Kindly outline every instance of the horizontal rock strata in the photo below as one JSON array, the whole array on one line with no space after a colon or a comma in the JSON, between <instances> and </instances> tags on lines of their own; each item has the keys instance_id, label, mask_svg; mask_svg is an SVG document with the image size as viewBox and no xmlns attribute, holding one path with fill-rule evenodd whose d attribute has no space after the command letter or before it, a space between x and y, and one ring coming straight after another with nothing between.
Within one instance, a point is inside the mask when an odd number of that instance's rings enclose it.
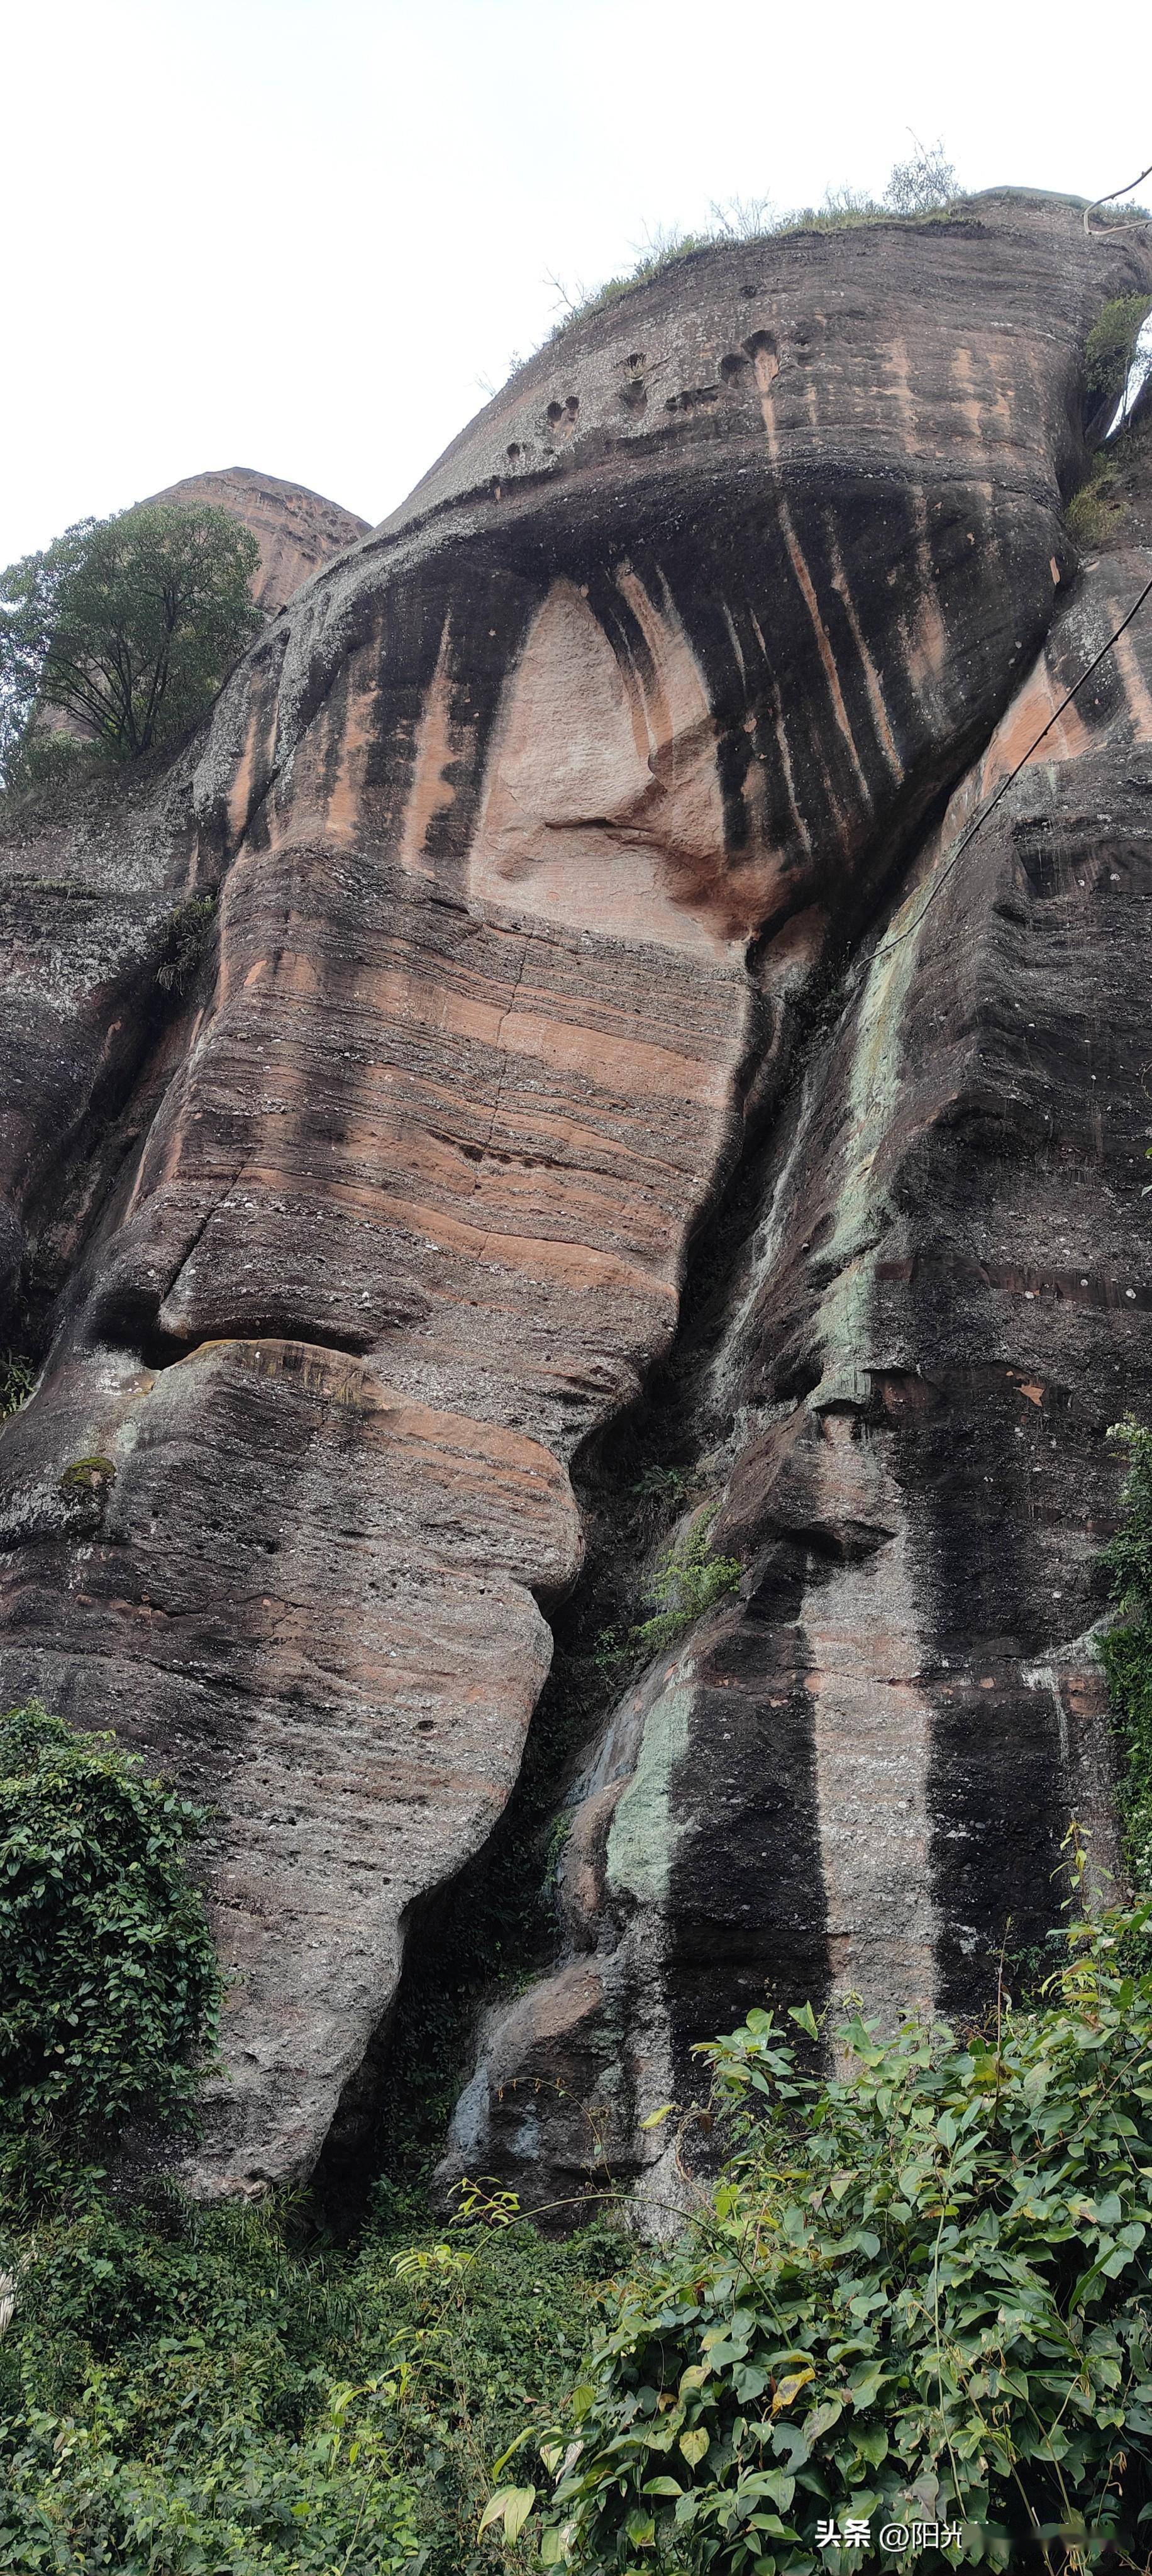
<instances>
[{"instance_id":1,"label":"horizontal rock strata","mask_svg":"<svg viewBox=\"0 0 1152 2576\"><path fill-rule=\"evenodd\" d=\"M1085 237L1074 209L1030 197L973 200L960 219L717 249L675 268L566 334L516 377L389 524L317 573L240 666L191 762L145 799L5 851L14 930L4 1172L14 1280L24 1239L57 1293L41 1386L3 1436L2 1681L121 1736L217 1808L214 1897L226 1965L228 2082L215 2090L197 2174L207 2190L306 2174L391 2002L413 1906L480 1848L510 1790L550 1650L544 1612L577 1577L582 1540L567 1469L577 1445L626 1406L675 1335L687 1248L744 1150L768 1151L765 1221L713 1370L749 1595L643 1682L591 1766L572 1957L497 2062L568 2064L573 2101L611 2100L612 2150L637 2159L635 2120L690 2041L778 1976L809 1989L943 1990L1009 1892L1031 1920L1070 1763L1094 1779L1099 1750L1064 1608L1114 1484L1100 1441L1102 1363L1029 1341L1050 1273L1049 1215L1082 1191L1068 1266L1111 1280L1081 1240L1113 1141L1092 1143L1088 1022L1101 968L1075 947L1082 1037L1065 988L1048 1049L1024 1050L1015 1001L1068 967L1072 895L1019 889L1000 826L897 951L879 954L875 921L909 922L973 793L970 762L1004 758L1055 611L1057 669L1103 609L1080 604L1061 498L1082 473L1081 350L1100 303L1146 273L1138 241ZM793 1045L812 973L846 950L858 956L836 1038L796 1085ZM219 909L199 975L160 1006L155 971L174 908L211 895ZM498 2083L480 2073L469 2134L542 2177L573 2143L504 2136ZM1049 1461L1083 1401L1092 1417L1065 1526ZM1131 701L1090 742L1141 741ZM803 1495L775 1542L774 1493Z\"/></svg>"},{"instance_id":2,"label":"horizontal rock strata","mask_svg":"<svg viewBox=\"0 0 1152 2576\"><path fill-rule=\"evenodd\" d=\"M766 1157L761 1220L736 1265L721 1322L695 1360L718 1548L743 1560L742 1600L717 1608L622 1701L571 1787L560 1893L568 1957L552 1978L489 2018L441 2175L495 2171L545 2202L614 2174L638 2177L655 2228L675 2224L679 2178L663 2132L641 2126L669 2097L695 2097L692 2044L763 2000L861 2001L884 2021L909 2008L964 2012L984 1998L1004 1947L1015 1957L1042 1941L1058 1895L1061 1839L1073 1814L1089 1829L1099 1873L1118 1870L1104 1683L1094 1644L1103 1609L1098 1552L1113 1525L1118 1462L1104 1435L1125 1414L1149 1415L1152 1285L1147 945L1152 889L1152 617L1134 624L967 847L963 837L1141 593L1152 557L1135 547L1090 562L1035 665L849 975L835 1029L811 1055Z\"/></svg>"},{"instance_id":3,"label":"horizontal rock strata","mask_svg":"<svg viewBox=\"0 0 1152 2576\"><path fill-rule=\"evenodd\" d=\"M369 532L369 522L302 486L240 466L187 477L149 498L159 503L208 504L238 520L258 541L259 561L253 587L256 604L271 616L281 611L310 576Z\"/></svg>"}]
</instances>

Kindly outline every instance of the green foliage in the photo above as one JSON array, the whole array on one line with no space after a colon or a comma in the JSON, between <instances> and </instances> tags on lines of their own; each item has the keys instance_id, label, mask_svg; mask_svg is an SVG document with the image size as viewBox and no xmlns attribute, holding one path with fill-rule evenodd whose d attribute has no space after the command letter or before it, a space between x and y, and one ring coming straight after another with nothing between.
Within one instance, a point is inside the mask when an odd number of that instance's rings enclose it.
<instances>
[{"instance_id":1,"label":"green foliage","mask_svg":"<svg viewBox=\"0 0 1152 2576\"><path fill-rule=\"evenodd\" d=\"M742 1570L740 1560L716 1555L709 1540L715 1505L698 1517L683 1539L661 1554L647 1594L655 1606L650 1617L625 1629L617 1625L606 1625L595 1637L591 1656L605 1690L620 1689L631 1671L669 1648L722 1597L737 1590ZM641 1498L682 1496L685 1480L681 1471L656 1468L632 1489Z\"/></svg>"},{"instance_id":2,"label":"green foliage","mask_svg":"<svg viewBox=\"0 0 1152 2576\"><path fill-rule=\"evenodd\" d=\"M1072 497L1065 512L1066 524L1079 544L1090 548L1102 546L1113 533L1123 516L1126 506L1115 459L1108 448L1102 448L1093 458L1089 476Z\"/></svg>"},{"instance_id":3,"label":"green foliage","mask_svg":"<svg viewBox=\"0 0 1152 2576\"><path fill-rule=\"evenodd\" d=\"M152 1779L106 1735L79 1735L35 1701L0 1718L0 2148L11 2174L46 2149L69 2155L98 2145L131 2118L187 2115L195 2088L197 2059L211 2036L219 1989L215 1954L201 1899L186 1877L185 1860L204 1823L199 1811Z\"/></svg>"},{"instance_id":4,"label":"green foliage","mask_svg":"<svg viewBox=\"0 0 1152 2576\"><path fill-rule=\"evenodd\" d=\"M839 2032L840 2076L804 2075L780 2027L765 2011L703 2051L734 2143L720 2182L660 2271L625 2292L563 2423L540 2453L555 2481L542 2560L594 2576L653 2567L685 2576L765 2576L858 2565L851 2551L816 2546L817 2519L962 2524L965 2538L948 2552L892 2548L891 2566L1016 2565L1025 2539L1060 2528L1084 2565L1100 2556L1109 2533L1132 2530L1152 2488L1152 1980L1122 1967L1147 1911L1068 1926L1066 1961L1037 2010L1003 2009L987 2040L911 2021L893 2039L856 2017ZM811 2038L818 2028L808 2005L791 2015Z\"/></svg>"},{"instance_id":5,"label":"green foliage","mask_svg":"<svg viewBox=\"0 0 1152 2576\"><path fill-rule=\"evenodd\" d=\"M15 784L50 755L37 738L34 713L40 705L59 709L109 760L133 760L177 736L201 716L262 621L250 597L250 580L259 556L255 540L225 513L206 505L151 504L136 507L108 519L80 521L42 552L28 556L0 576L0 750L15 757Z\"/></svg>"},{"instance_id":6,"label":"green foliage","mask_svg":"<svg viewBox=\"0 0 1152 2576\"><path fill-rule=\"evenodd\" d=\"M714 1507L699 1516L684 1539L664 1552L651 1586L651 1597L656 1606L652 1616L631 1630L630 1645L645 1661L666 1649L723 1597L737 1589L742 1569L739 1560L714 1554L709 1538L716 1511Z\"/></svg>"},{"instance_id":7,"label":"green foliage","mask_svg":"<svg viewBox=\"0 0 1152 2576\"><path fill-rule=\"evenodd\" d=\"M33 1361L24 1354L10 1348L0 1354L0 1422L4 1422L23 1407L33 1390L38 1372Z\"/></svg>"},{"instance_id":8,"label":"green foliage","mask_svg":"<svg viewBox=\"0 0 1152 2576\"><path fill-rule=\"evenodd\" d=\"M1102 1639L1100 1651L1126 1757L1124 1806L1127 1859L1135 1882L1141 1889L1152 1887L1152 1433L1129 1416L1110 1430L1108 1437L1126 1448L1128 1461L1122 1497L1122 1518L1116 1534L1103 1553L1113 1597L1125 1618Z\"/></svg>"},{"instance_id":9,"label":"green foliage","mask_svg":"<svg viewBox=\"0 0 1152 2576\"><path fill-rule=\"evenodd\" d=\"M156 980L161 989L182 995L193 979L210 945L215 925L217 908L215 897L192 898L174 911L167 924L163 955L156 971Z\"/></svg>"},{"instance_id":10,"label":"green foliage","mask_svg":"<svg viewBox=\"0 0 1152 2576\"><path fill-rule=\"evenodd\" d=\"M687 1470L677 1465L665 1466L654 1464L645 1468L631 1486L630 1491L634 1499L645 1504L665 1505L670 1503L680 1506L689 1490L691 1480Z\"/></svg>"},{"instance_id":11,"label":"green foliage","mask_svg":"<svg viewBox=\"0 0 1152 2576\"><path fill-rule=\"evenodd\" d=\"M1119 403L1126 385L1140 331L1152 308L1152 299L1144 293L1110 299L1104 306L1087 340L1085 352L1085 376L1088 389L1102 402L1106 399Z\"/></svg>"},{"instance_id":12,"label":"green foliage","mask_svg":"<svg viewBox=\"0 0 1152 2576\"><path fill-rule=\"evenodd\" d=\"M293 2237L293 2212L270 2205L196 2212L172 2196L129 2219L96 2199L0 2250L15 2281L15 2316L0 2350L0 2564L75 2576L106 2566L125 2576L393 2576L465 2576L506 2563L496 2538L478 2539L478 2524L503 2451L525 2425L543 2430L576 2375L583 2346L602 2314L599 2278L620 2262L623 2246L601 2228L566 2246L545 2245L528 2226L453 2231L449 2241L372 2238L352 2256Z\"/></svg>"},{"instance_id":13,"label":"green foliage","mask_svg":"<svg viewBox=\"0 0 1152 2576\"><path fill-rule=\"evenodd\" d=\"M5 752L4 781L4 808L6 816L16 808L25 815L30 807L49 818L66 809L78 786L88 782L102 765L91 741L79 739L73 734L44 725L31 725L21 734L26 701L20 697L4 705L0 717L0 751Z\"/></svg>"}]
</instances>

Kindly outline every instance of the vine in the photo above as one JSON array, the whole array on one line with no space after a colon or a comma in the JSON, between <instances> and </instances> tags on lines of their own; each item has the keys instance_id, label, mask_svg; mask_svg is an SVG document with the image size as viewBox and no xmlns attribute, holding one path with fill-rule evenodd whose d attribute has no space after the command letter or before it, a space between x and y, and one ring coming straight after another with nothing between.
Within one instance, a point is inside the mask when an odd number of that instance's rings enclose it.
<instances>
[{"instance_id":1,"label":"vine","mask_svg":"<svg viewBox=\"0 0 1152 2576\"><path fill-rule=\"evenodd\" d=\"M187 1876L185 1859L204 1827L203 1813L144 1772L107 1734L81 1734L34 1700L0 1718L0 2165L12 2182L63 2171L116 2136L133 2117L188 2119L200 2062L213 2037L220 1987L214 1947L201 1896Z\"/></svg>"}]
</instances>

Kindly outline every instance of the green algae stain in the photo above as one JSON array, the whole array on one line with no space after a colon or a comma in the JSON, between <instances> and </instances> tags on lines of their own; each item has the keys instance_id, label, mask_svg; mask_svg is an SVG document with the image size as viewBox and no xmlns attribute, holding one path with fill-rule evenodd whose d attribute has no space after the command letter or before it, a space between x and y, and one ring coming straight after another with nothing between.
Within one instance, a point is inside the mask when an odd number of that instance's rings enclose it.
<instances>
[{"instance_id":1,"label":"green algae stain","mask_svg":"<svg viewBox=\"0 0 1152 2576\"><path fill-rule=\"evenodd\" d=\"M682 1685L668 1688L655 1703L646 1720L636 1770L618 1801L609 1836L606 1859L607 1884L613 1893L630 1895L641 1906L662 1907L667 1901L673 1857L683 1828L672 1819L671 1791L674 1772L687 1753L694 1691Z\"/></svg>"},{"instance_id":2,"label":"green algae stain","mask_svg":"<svg viewBox=\"0 0 1152 2576\"><path fill-rule=\"evenodd\" d=\"M930 872L906 896L870 965L858 1012L849 1094L849 1117L836 1205L834 1231L821 1256L838 1267L821 1303L820 1330L826 1365L817 1400L860 1402L868 1390L859 1370L871 1313L873 1281L871 1255L886 1228L890 1211L882 1182L876 1182L876 1167L896 1114L901 1079L905 1012L919 953L919 926L943 854L938 845Z\"/></svg>"}]
</instances>

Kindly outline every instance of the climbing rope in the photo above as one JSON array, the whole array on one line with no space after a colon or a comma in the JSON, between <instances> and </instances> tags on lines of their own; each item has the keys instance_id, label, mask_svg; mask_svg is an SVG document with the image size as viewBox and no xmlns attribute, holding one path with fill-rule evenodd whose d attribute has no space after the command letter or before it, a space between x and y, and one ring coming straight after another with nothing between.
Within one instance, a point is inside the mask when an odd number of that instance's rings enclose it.
<instances>
[{"instance_id":1,"label":"climbing rope","mask_svg":"<svg viewBox=\"0 0 1152 2576\"><path fill-rule=\"evenodd\" d=\"M875 958L881 957L915 933L930 907L977 832L993 813L1017 778L1090 678L1122 636L1152 592L1151 577L1118 627L1101 648L1057 707L1047 723L1018 763L967 828L913 923L904 931L884 942L874 953Z\"/></svg>"}]
</instances>

